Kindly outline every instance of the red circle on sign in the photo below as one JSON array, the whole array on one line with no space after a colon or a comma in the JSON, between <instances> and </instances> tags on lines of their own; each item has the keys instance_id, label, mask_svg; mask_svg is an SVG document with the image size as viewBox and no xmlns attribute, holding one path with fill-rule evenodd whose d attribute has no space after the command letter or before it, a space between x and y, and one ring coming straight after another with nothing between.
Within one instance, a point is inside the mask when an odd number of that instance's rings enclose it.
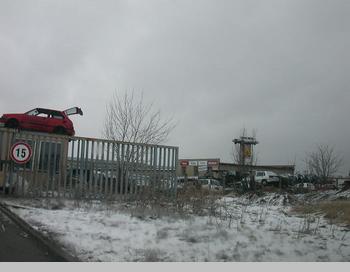
<instances>
[{"instance_id":1,"label":"red circle on sign","mask_svg":"<svg viewBox=\"0 0 350 272\"><path fill-rule=\"evenodd\" d=\"M32 151L31 146L24 142L18 142L14 144L13 145L11 148L10 156L12 160L19 164L23 164L27 163L30 159L32 155ZM18 150L18 156L14 153ZM24 155L23 156L23 151L24 151L27 150ZM22 149L21 147L22 145Z\"/></svg>"}]
</instances>

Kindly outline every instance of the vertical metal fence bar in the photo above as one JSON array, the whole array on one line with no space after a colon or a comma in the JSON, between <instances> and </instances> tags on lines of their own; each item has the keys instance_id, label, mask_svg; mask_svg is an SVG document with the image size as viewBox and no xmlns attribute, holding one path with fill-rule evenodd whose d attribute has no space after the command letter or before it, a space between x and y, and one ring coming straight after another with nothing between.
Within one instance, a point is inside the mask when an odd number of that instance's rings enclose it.
<instances>
[{"instance_id":1,"label":"vertical metal fence bar","mask_svg":"<svg viewBox=\"0 0 350 272\"><path fill-rule=\"evenodd\" d=\"M39 135L35 140L35 148L32 160L33 165L34 163L33 170L33 180L32 193L33 197L35 197L39 196L39 192L38 188L39 178L38 173L39 169L40 157L40 144L41 138Z\"/></svg>"},{"instance_id":2,"label":"vertical metal fence bar","mask_svg":"<svg viewBox=\"0 0 350 272\"><path fill-rule=\"evenodd\" d=\"M172 179L174 183L174 196L178 195L177 194L177 185L176 170L178 159L178 148L176 147L177 148L173 148L175 154L173 164L173 179Z\"/></svg>"},{"instance_id":3,"label":"vertical metal fence bar","mask_svg":"<svg viewBox=\"0 0 350 272\"><path fill-rule=\"evenodd\" d=\"M158 165L157 172L158 176L157 180L158 178L158 191L161 190L163 190L162 172L162 163L163 149L162 147L158 147Z\"/></svg>"},{"instance_id":4,"label":"vertical metal fence bar","mask_svg":"<svg viewBox=\"0 0 350 272\"><path fill-rule=\"evenodd\" d=\"M29 182L28 182L26 187L25 194L28 198L29 197L33 194L30 192L32 187L33 187L35 182L34 177L35 155L36 156L35 152L36 142L37 135L33 134L34 135L30 135L30 144L32 151L32 156L27 164L28 164L28 169L27 173Z\"/></svg>"},{"instance_id":5,"label":"vertical metal fence bar","mask_svg":"<svg viewBox=\"0 0 350 272\"><path fill-rule=\"evenodd\" d=\"M63 186L62 191L63 189L63 193L62 194L64 199L66 197L66 193L67 187L66 189L67 177L68 160L69 144L69 140L67 139L62 142L61 151L61 159L60 157L61 165L60 169L61 168L63 172L61 177L60 178L61 186ZM63 185L62 183L63 181Z\"/></svg>"},{"instance_id":6,"label":"vertical metal fence bar","mask_svg":"<svg viewBox=\"0 0 350 272\"><path fill-rule=\"evenodd\" d=\"M56 163L55 169L58 169L58 173L55 175L57 180L56 182L57 188L57 195L59 199L61 197L60 193L61 195L61 172L62 174L61 167L62 163L61 158L63 154L62 155L63 138L58 138L57 147L57 152L55 161Z\"/></svg>"},{"instance_id":7,"label":"vertical metal fence bar","mask_svg":"<svg viewBox=\"0 0 350 272\"><path fill-rule=\"evenodd\" d=\"M147 157L148 162L148 166L147 173L149 181L148 182L148 190L151 192L153 185L153 160L154 154L153 147L149 146L148 147L148 159Z\"/></svg>"},{"instance_id":8,"label":"vertical metal fence bar","mask_svg":"<svg viewBox=\"0 0 350 272\"><path fill-rule=\"evenodd\" d=\"M142 184L145 177L144 172L145 163L144 160L144 147L143 145L139 148L141 149L141 153L139 158L138 175L136 182L136 190L137 190L136 194L139 195L140 193L140 189L142 188Z\"/></svg>"},{"instance_id":9,"label":"vertical metal fence bar","mask_svg":"<svg viewBox=\"0 0 350 272\"><path fill-rule=\"evenodd\" d=\"M116 143L115 150L115 154L116 158L115 165L116 169L115 170L116 181L114 186L115 186L114 190L115 198L119 197L120 187L120 144L118 143Z\"/></svg>"},{"instance_id":10,"label":"vertical metal fence bar","mask_svg":"<svg viewBox=\"0 0 350 272\"><path fill-rule=\"evenodd\" d=\"M124 155L125 149L125 145L123 142L121 145L121 174L120 191L121 196L125 195L124 194L124 182L125 176L124 178L125 174L124 175L125 167L125 153Z\"/></svg>"},{"instance_id":11,"label":"vertical metal fence bar","mask_svg":"<svg viewBox=\"0 0 350 272\"><path fill-rule=\"evenodd\" d=\"M66 138L61 138L60 146L60 150L59 161L58 160L59 165L58 170L59 172L58 177L58 181L59 197L63 197L65 195L63 195L65 191L65 179L62 184L62 176L66 177L66 170L67 166L66 155L65 150Z\"/></svg>"},{"instance_id":12,"label":"vertical metal fence bar","mask_svg":"<svg viewBox=\"0 0 350 272\"><path fill-rule=\"evenodd\" d=\"M57 146L58 146L57 142L50 141L50 144L52 144L54 149L53 152L53 164L51 180L51 189L53 197L57 196L56 195L55 180L56 182L56 169L57 151ZM51 138L50 140L52 140Z\"/></svg>"},{"instance_id":13,"label":"vertical metal fence bar","mask_svg":"<svg viewBox=\"0 0 350 272\"><path fill-rule=\"evenodd\" d=\"M86 192L86 146L87 144L85 139L82 139L81 142L82 142L81 153L81 166L80 170L81 182L81 187L82 197L85 199L87 197Z\"/></svg>"},{"instance_id":14,"label":"vertical metal fence bar","mask_svg":"<svg viewBox=\"0 0 350 272\"><path fill-rule=\"evenodd\" d=\"M130 163L130 145L127 143L125 144L126 148L124 151L125 152L124 154L125 162L124 167L125 165L124 172L124 192L123 190L124 200L125 198L125 197L128 193L128 178Z\"/></svg>"},{"instance_id":15,"label":"vertical metal fence bar","mask_svg":"<svg viewBox=\"0 0 350 272\"><path fill-rule=\"evenodd\" d=\"M19 176L20 170L19 165L14 162L11 162L10 166L9 175L9 192L12 194L13 191L16 195L19 195L19 184L18 186L19 180ZM13 135L10 147L10 151L11 153L11 148L13 144L17 141L16 136L13 132Z\"/></svg>"},{"instance_id":16,"label":"vertical metal fence bar","mask_svg":"<svg viewBox=\"0 0 350 272\"><path fill-rule=\"evenodd\" d=\"M87 162L88 146L88 142L85 138L81 141L83 142L82 153L82 167L81 171L82 175L82 186L83 194L84 198L88 198L87 187Z\"/></svg>"},{"instance_id":17,"label":"vertical metal fence bar","mask_svg":"<svg viewBox=\"0 0 350 272\"><path fill-rule=\"evenodd\" d=\"M75 144L75 140L72 140L71 143L71 152L70 165L69 182L69 195L71 198L75 195L73 194L75 187L75 183L73 189L73 170L75 166L74 152Z\"/></svg>"},{"instance_id":18,"label":"vertical metal fence bar","mask_svg":"<svg viewBox=\"0 0 350 272\"><path fill-rule=\"evenodd\" d=\"M49 196L50 182L50 173L51 157L51 145L48 139L49 138L45 138L45 145L49 146L48 147L48 157L46 167L47 165L47 171L46 188L46 198L50 197Z\"/></svg>"},{"instance_id":19,"label":"vertical metal fence bar","mask_svg":"<svg viewBox=\"0 0 350 272\"><path fill-rule=\"evenodd\" d=\"M81 190L81 194L82 198L84 198L86 197L85 190L86 181L85 178L85 155L86 143L85 139L81 139L81 154L80 158L81 164L80 173L79 178L80 176L80 181L81 187L80 185Z\"/></svg>"},{"instance_id":20,"label":"vertical metal fence bar","mask_svg":"<svg viewBox=\"0 0 350 272\"><path fill-rule=\"evenodd\" d=\"M20 196L19 185L19 178L21 171L21 165L19 165L15 163L13 163L12 171L11 176L11 183L12 181L14 188L15 186L15 195L16 193L19 197ZM13 139L12 145L19 140L15 137ZM22 176L20 177L23 177L24 171L22 166ZM15 177L14 179L14 175L15 173ZM15 178L15 182L14 180Z\"/></svg>"},{"instance_id":21,"label":"vertical metal fence bar","mask_svg":"<svg viewBox=\"0 0 350 272\"><path fill-rule=\"evenodd\" d=\"M138 153L138 147L134 142L132 145L132 162L133 160L131 171L131 176L129 180L130 188L130 196L133 197L134 197L135 193L135 183L137 175L136 171L137 169L137 163L138 157L137 159Z\"/></svg>"},{"instance_id":22,"label":"vertical metal fence bar","mask_svg":"<svg viewBox=\"0 0 350 272\"><path fill-rule=\"evenodd\" d=\"M166 176L167 182L169 185L168 191L171 192L172 188L172 184L173 186L170 176L171 172L170 167L170 156L171 150L168 146L167 151L167 157L166 170L167 168Z\"/></svg>"},{"instance_id":23,"label":"vertical metal fence bar","mask_svg":"<svg viewBox=\"0 0 350 272\"><path fill-rule=\"evenodd\" d=\"M43 175L45 174L44 168L45 156L45 137L41 137L40 142L39 140L39 145L38 164L38 173L40 177L39 186L39 196L42 197L43 197L44 185Z\"/></svg>"},{"instance_id":24,"label":"vertical metal fence bar","mask_svg":"<svg viewBox=\"0 0 350 272\"><path fill-rule=\"evenodd\" d=\"M129 192L129 175L131 159L130 149L130 145L128 142L126 145L126 161L125 166L126 164L125 173L125 188L124 190L126 196Z\"/></svg>"},{"instance_id":25,"label":"vertical metal fence bar","mask_svg":"<svg viewBox=\"0 0 350 272\"><path fill-rule=\"evenodd\" d=\"M109 164L110 142L107 142L106 153L105 170L105 174L106 178L104 192L104 198L107 199L109 185L110 179Z\"/></svg>"},{"instance_id":26,"label":"vertical metal fence bar","mask_svg":"<svg viewBox=\"0 0 350 272\"><path fill-rule=\"evenodd\" d=\"M28 137L28 142L26 143L30 144L32 151L32 156L28 163L25 164L26 170L25 177L24 181L22 178L23 186L23 195L27 197L30 196L29 190L33 185L34 180L33 177L33 162L35 147L35 135L27 135Z\"/></svg>"},{"instance_id":27,"label":"vertical metal fence bar","mask_svg":"<svg viewBox=\"0 0 350 272\"><path fill-rule=\"evenodd\" d=\"M111 200L113 197L113 189L115 182L116 178L115 177L115 142L113 142L111 146L111 178L109 190L109 194L108 196Z\"/></svg>"},{"instance_id":28,"label":"vertical metal fence bar","mask_svg":"<svg viewBox=\"0 0 350 272\"><path fill-rule=\"evenodd\" d=\"M0 180L2 177L2 191L0 191L0 197L1 195L1 194L5 194L6 183L6 179L4 176L5 168L7 163L6 162L5 154L6 154L4 150L8 146L4 144L4 138L5 133L0 128L0 161L1 159L0 165L0 169L1 171L0 176Z\"/></svg>"},{"instance_id":29,"label":"vertical metal fence bar","mask_svg":"<svg viewBox=\"0 0 350 272\"><path fill-rule=\"evenodd\" d=\"M25 196L25 186L30 182L28 177L28 173L31 171L27 171L27 167L28 163L24 163L26 164L22 164L21 166L23 170L23 173L19 182L18 182L20 186L20 194L21 196ZM19 140L22 141L26 142L28 145L30 140L30 137L27 136L29 135L23 134L25 135L21 136Z\"/></svg>"},{"instance_id":30,"label":"vertical metal fence bar","mask_svg":"<svg viewBox=\"0 0 350 272\"><path fill-rule=\"evenodd\" d=\"M93 198L95 197L93 193L94 179L93 171L94 169L94 145L95 143L92 139L91 141L90 157L89 178L89 194L91 198Z\"/></svg>"},{"instance_id":31,"label":"vertical metal fence bar","mask_svg":"<svg viewBox=\"0 0 350 272\"><path fill-rule=\"evenodd\" d=\"M153 191L156 191L156 189L158 186L158 179L157 166L158 152L158 148L156 145L154 148L154 156L153 160L154 158L153 165L153 176L154 182Z\"/></svg>"},{"instance_id":32,"label":"vertical metal fence bar","mask_svg":"<svg viewBox=\"0 0 350 272\"><path fill-rule=\"evenodd\" d=\"M4 168L3 175L4 178L3 183L3 189L4 195L6 192L7 184L9 181L10 174L12 162L10 159L9 155L10 149L9 151L12 141L13 133L10 137L10 132L7 131L5 134L6 139L6 150L3 155L4 155L4 159L8 162L2 167ZM10 186L8 188L10 191Z\"/></svg>"},{"instance_id":33,"label":"vertical metal fence bar","mask_svg":"<svg viewBox=\"0 0 350 272\"><path fill-rule=\"evenodd\" d=\"M75 183L74 190L74 198L78 198L78 200L81 196L79 195L80 185L80 171L79 173L80 165L80 139L78 139L77 142L76 152L75 161L77 163L75 163L73 171L74 175L74 181L75 179L74 185Z\"/></svg>"},{"instance_id":34,"label":"vertical metal fence bar","mask_svg":"<svg viewBox=\"0 0 350 272\"><path fill-rule=\"evenodd\" d=\"M100 151L100 145L101 147L100 141L97 141L96 144L96 178L96 185L95 198L99 198L100 193L101 179L100 161L101 152Z\"/></svg>"},{"instance_id":35,"label":"vertical metal fence bar","mask_svg":"<svg viewBox=\"0 0 350 272\"><path fill-rule=\"evenodd\" d=\"M164 191L168 190L168 185L165 173L166 169L166 149L165 147L161 148L163 149L163 155L162 160L163 158L162 169L161 175L162 181L162 188Z\"/></svg>"},{"instance_id":36,"label":"vertical metal fence bar","mask_svg":"<svg viewBox=\"0 0 350 272\"><path fill-rule=\"evenodd\" d=\"M101 168L100 173L102 180L100 184L99 193L100 193L100 197L102 196L103 188L105 181L104 173L103 169L104 165L104 149L105 143L103 140L101 143L102 147L101 148L101 153L100 168L100 170Z\"/></svg>"},{"instance_id":37,"label":"vertical metal fence bar","mask_svg":"<svg viewBox=\"0 0 350 272\"><path fill-rule=\"evenodd\" d=\"M19 191L19 185L18 185L20 169L19 165L12 161L10 165L9 176L9 190L11 193L11 195L13 191L15 195L19 195L18 189ZM13 144L17 141L15 133L13 133L13 135L10 147L10 151Z\"/></svg>"},{"instance_id":38,"label":"vertical metal fence bar","mask_svg":"<svg viewBox=\"0 0 350 272\"><path fill-rule=\"evenodd\" d=\"M85 190L86 198L88 199L91 197L90 192L90 184L89 167L90 162L89 160L89 156L90 152L89 152L91 147L90 146L90 141L87 139L85 139L86 144L85 161L85 165L84 169L85 173L85 179L84 177L85 183Z\"/></svg>"},{"instance_id":39,"label":"vertical metal fence bar","mask_svg":"<svg viewBox=\"0 0 350 272\"><path fill-rule=\"evenodd\" d=\"M58 188L58 196L60 199L61 195L61 188L62 190L61 183L62 168L63 160L63 148L64 138L59 139L61 140L58 146L59 146L60 152L59 150L59 155L57 159L58 161L57 160L58 166L57 164L58 172L58 179L57 184Z\"/></svg>"},{"instance_id":40,"label":"vertical metal fence bar","mask_svg":"<svg viewBox=\"0 0 350 272\"><path fill-rule=\"evenodd\" d=\"M94 198L96 198L98 197L98 193L100 180L100 176L98 171L99 167L99 142L97 141L95 142L96 146L95 162L94 177Z\"/></svg>"},{"instance_id":41,"label":"vertical metal fence bar","mask_svg":"<svg viewBox=\"0 0 350 272\"><path fill-rule=\"evenodd\" d=\"M7 167L8 171L8 178L6 175L6 183L8 179L9 184L10 182L9 187L9 192L12 193L11 191L14 190L14 185L12 180L14 169L14 162L10 161L10 162ZM10 149L13 143L14 143L15 133L16 132L11 132L11 138L9 135L9 146L8 144L9 148ZM9 156L8 159L10 160ZM9 151L11 150L7 150Z\"/></svg>"}]
</instances>

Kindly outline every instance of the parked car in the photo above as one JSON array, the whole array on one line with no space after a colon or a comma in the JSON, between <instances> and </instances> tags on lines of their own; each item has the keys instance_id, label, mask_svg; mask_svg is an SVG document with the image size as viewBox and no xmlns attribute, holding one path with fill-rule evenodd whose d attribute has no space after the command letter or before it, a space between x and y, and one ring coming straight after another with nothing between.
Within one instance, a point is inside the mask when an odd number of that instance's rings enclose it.
<instances>
[{"instance_id":1,"label":"parked car","mask_svg":"<svg viewBox=\"0 0 350 272\"><path fill-rule=\"evenodd\" d=\"M205 189L218 191L222 191L223 190L223 186L221 186L220 182L217 180L209 178L205 178L207 179L199 179L199 181L201 185L202 188Z\"/></svg>"},{"instance_id":2,"label":"parked car","mask_svg":"<svg viewBox=\"0 0 350 272\"><path fill-rule=\"evenodd\" d=\"M16 128L26 130L30 130L42 132L51 133L61 134L73 136L75 132L72 121L67 116L77 114L84 115L81 109L77 107L74 107L63 111L54 110L41 108L36 108L24 113L5 114L4 113L0 119L0 124L8 128Z\"/></svg>"},{"instance_id":3,"label":"parked car","mask_svg":"<svg viewBox=\"0 0 350 272\"><path fill-rule=\"evenodd\" d=\"M198 176L188 176L187 179L187 183L184 181L186 180L184 176L181 176L177 177L177 188L180 189L184 188L184 186L189 186L196 185L198 181Z\"/></svg>"},{"instance_id":4,"label":"parked car","mask_svg":"<svg viewBox=\"0 0 350 272\"><path fill-rule=\"evenodd\" d=\"M315 190L315 188L314 184L310 183L298 183L300 184L296 184L293 188L298 192L306 192Z\"/></svg>"},{"instance_id":5,"label":"parked car","mask_svg":"<svg viewBox=\"0 0 350 272\"><path fill-rule=\"evenodd\" d=\"M256 184L265 185L278 183L280 180L279 176L275 173L271 171L256 171L254 176Z\"/></svg>"}]
</instances>

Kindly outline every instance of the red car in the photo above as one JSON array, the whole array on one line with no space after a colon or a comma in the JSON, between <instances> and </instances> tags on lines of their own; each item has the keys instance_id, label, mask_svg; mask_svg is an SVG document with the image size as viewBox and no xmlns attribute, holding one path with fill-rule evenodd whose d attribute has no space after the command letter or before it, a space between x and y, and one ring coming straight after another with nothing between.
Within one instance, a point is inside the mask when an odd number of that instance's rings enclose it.
<instances>
[{"instance_id":1,"label":"red car","mask_svg":"<svg viewBox=\"0 0 350 272\"><path fill-rule=\"evenodd\" d=\"M0 119L0 125L10 128L15 128L27 130L32 130L49 133L63 134L73 136L75 133L72 121L67 117L70 115L77 114L84 115L81 109L77 107L75 107L62 111L40 108L36 108L25 113L17 114L4 114Z\"/></svg>"}]
</instances>

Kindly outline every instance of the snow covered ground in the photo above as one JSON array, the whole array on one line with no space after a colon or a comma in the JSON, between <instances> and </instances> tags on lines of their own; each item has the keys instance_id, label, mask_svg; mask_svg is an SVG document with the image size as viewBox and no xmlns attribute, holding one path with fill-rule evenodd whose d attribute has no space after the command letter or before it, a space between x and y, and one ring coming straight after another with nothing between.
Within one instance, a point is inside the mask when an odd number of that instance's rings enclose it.
<instances>
[{"instance_id":1,"label":"snow covered ground","mask_svg":"<svg viewBox=\"0 0 350 272\"><path fill-rule=\"evenodd\" d=\"M41 201L12 199L5 202L10 205L13 211L36 228L58 241L74 255L84 261L176 261L180 262L189 261L208 261L213 262L230 261L350 261L350 235L348 227L330 224L319 215L310 215L304 216L291 212L291 203L293 199L288 196L272 193L261 197L224 197L215 202L215 213L200 216L192 213L184 214L174 214L164 211L162 216L154 216L151 211L136 212L136 207L119 203L106 206L102 203L92 202L86 204L69 201L54 203Z\"/></svg>"}]
</instances>

